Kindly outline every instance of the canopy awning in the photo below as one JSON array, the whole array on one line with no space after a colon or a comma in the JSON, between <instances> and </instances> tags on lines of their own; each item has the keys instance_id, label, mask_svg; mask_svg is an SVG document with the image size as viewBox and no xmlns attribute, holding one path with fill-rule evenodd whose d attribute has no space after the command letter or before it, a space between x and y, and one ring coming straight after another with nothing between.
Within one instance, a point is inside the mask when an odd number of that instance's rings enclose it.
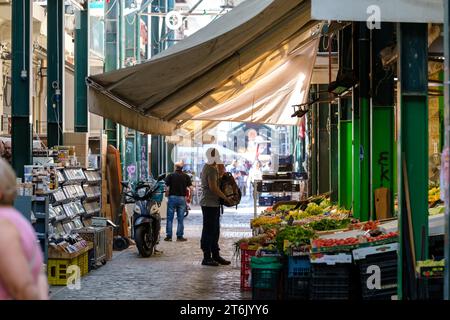
<instances>
[{"instance_id":1,"label":"canopy awning","mask_svg":"<svg viewBox=\"0 0 450 320\"><path fill-rule=\"evenodd\" d=\"M88 78L89 89L89 106L91 112L136 130L151 134L171 135L174 129L202 113L245 93L249 89L254 88L261 79L267 79L268 74L273 74L288 63L295 63L295 59L305 46L309 45L319 29L319 23L310 19L310 0L247 0L228 13L194 34L146 62L135 66L94 76ZM280 103L288 101L281 99Z\"/></svg>"},{"instance_id":2,"label":"canopy awning","mask_svg":"<svg viewBox=\"0 0 450 320\"><path fill-rule=\"evenodd\" d=\"M313 69L318 46L318 38L307 45L294 55L288 57L284 63L257 81L251 88L231 99L193 117L194 120L204 120L227 121L260 123L278 125L295 125L299 122L297 117L290 117L294 112L293 105L306 103L308 99L308 93Z\"/></svg>"}]
</instances>

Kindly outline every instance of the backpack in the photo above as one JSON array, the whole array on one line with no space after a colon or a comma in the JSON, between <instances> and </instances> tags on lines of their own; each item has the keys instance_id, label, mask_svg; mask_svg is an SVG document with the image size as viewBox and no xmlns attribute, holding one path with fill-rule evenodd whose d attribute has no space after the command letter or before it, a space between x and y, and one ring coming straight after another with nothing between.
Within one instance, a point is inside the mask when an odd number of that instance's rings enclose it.
<instances>
[{"instance_id":1,"label":"backpack","mask_svg":"<svg viewBox=\"0 0 450 320\"><path fill-rule=\"evenodd\" d=\"M220 179L219 187L222 192L228 197L232 200L231 203L226 203L222 198L221 201L221 205L227 206L228 207L232 207L236 206L240 203L242 195L241 191L236 183L235 179L234 178L231 173L227 172Z\"/></svg>"}]
</instances>

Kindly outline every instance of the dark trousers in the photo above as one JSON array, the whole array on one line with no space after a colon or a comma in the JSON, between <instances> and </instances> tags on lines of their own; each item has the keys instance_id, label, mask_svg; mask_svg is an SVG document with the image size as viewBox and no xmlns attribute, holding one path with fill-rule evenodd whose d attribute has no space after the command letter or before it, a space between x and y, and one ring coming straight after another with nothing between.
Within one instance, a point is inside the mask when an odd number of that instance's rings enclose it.
<instances>
[{"instance_id":1,"label":"dark trousers","mask_svg":"<svg viewBox=\"0 0 450 320\"><path fill-rule=\"evenodd\" d=\"M220 250L218 242L219 242L220 230L220 207L206 207L202 206L203 220L203 227L201 241L201 248L204 253L204 257L207 258L218 256Z\"/></svg>"}]
</instances>

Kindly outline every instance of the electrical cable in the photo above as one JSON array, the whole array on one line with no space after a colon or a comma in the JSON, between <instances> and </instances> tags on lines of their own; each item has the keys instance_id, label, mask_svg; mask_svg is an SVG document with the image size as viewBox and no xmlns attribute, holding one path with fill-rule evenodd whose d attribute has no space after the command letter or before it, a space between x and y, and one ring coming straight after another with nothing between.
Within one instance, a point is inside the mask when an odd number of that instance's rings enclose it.
<instances>
[{"instance_id":1,"label":"electrical cable","mask_svg":"<svg viewBox=\"0 0 450 320\"><path fill-rule=\"evenodd\" d=\"M133 19L131 23L129 20L129 16L128 14L125 18L129 26L130 25L134 25L134 24L136 20L136 15L133 15Z\"/></svg>"},{"instance_id":2,"label":"electrical cable","mask_svg":"<svg viewBox=\"0 0 450 320\"><path fill-rule=\"evenodd\" d=\"M117 0L114 1L114 2L109 9L104 15L105 18L112 10L116 4L117 2Z\"/></svg>"}]
</instances>

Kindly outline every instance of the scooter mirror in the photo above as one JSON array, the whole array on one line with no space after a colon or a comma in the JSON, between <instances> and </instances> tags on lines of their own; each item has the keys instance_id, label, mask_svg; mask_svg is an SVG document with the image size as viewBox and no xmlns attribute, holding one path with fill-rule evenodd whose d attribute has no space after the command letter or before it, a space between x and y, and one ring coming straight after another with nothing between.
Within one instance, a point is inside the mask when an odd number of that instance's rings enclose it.
<instances>
[{"instance_id":1,"label":"scooter mirror","mask_svg":"<svg viewBox=\"0 0 450 320\"><path fill-rule=\"evenodd\" d=\"M161 174L158 178L157 180L158 182L164 180L166 178L166 174Z\"/></svg>"}]
</instances>

